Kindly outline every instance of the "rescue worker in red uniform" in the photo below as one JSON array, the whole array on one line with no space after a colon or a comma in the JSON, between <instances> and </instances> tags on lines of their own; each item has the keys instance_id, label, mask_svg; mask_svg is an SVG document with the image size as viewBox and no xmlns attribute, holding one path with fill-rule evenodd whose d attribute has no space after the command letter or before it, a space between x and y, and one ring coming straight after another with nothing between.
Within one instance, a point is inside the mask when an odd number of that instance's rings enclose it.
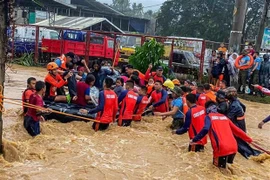
<instances>
[{"instance_id":1,"label":"rescue worker in red uniform","mask_svg":"<svg viewBox=\"0 0 270 180\"><path fill-rule=\"evenodd\" d=\"M71 77L73 75L70 71L63 79L57 72L58 66L55 62L51 62L47 64L47 67L48 73L45 78L46 90L45 96L44 98L45 100L59 102L59 101L63 102L67 102L67 99L64 93L59 91L59 89L63 87L67 82L67 79Z\"/></svg>"},{"instance_id":2,"label":"rescue worker in red uniform","mask_svg":"<svg viewBox=\"0 0 270 180\"><path fill-rule=\"evenodd\" d=\"M27 89L25 89L25 90L22 94L22 102L30 103L29 102L30 96L35 93L35 91L36 79L33 77L31 77L27 79ZM22 104L23 108L23 113L25 114L27 112L28 108L23 106Z\"/></svg>"},{"instance_id":3,"label":"rescue worker in red uniform","mask_svg":"<svg viewBox=\"0 0 270 180\"><path fill-rule=\"evenodd\" d=\"M205 103L210 100L205 94L204 91L204 86L202 85L198 85L197 92L196 96L197 100L196 104L200 106L201 106L205 107Z\"/></svg>"},{"instance_id":4,"label":"rescue worker in red uniform","mask_svg":"<svg viewBox=\"0 0 270 180\"><path fill-rule=\"evenodd\" d=\"M134 82L130 80L129 79L126 83L126 90L122 92L118 98L118 102L120 107L118 123L119 126L130 126L133 118L133 114L136 104L138 97L138 96L133 90L134 86Z\"/></svg>"},{"instance_id":5,"label":"rescue worker in red uniform","mask_svg":"<svg viewBox=\"0 0 270 180\"><path fill-rule=\"evenodd\" d=\"M192 94L188 94L186 97L188 107L190 108L186 114L185 121L185 122L182 128L172 131L173 134L176 134L181 135L187 132L188 132L190 140L191 139L192 139L201 131L204 126L204 121L206 114L205 108L201 106L196 105L196 95ZM207 142L207 138L206 136L199 141L198 141L196 145L189 145L189 151L192 151L199 152L204 150L204 146Z\"/></svg>"},{"instance_id":6,"label":"rescue worker in red uniform","mask_svg":"<svg viewBox=\"0 0 270 180\"><path fill-rule=\"evenodd\" d=\"M117 96L113 90L111 90L112 84L113 86L113 81L111 78L107 77L104 81L104 85L103 89L105 89L99 93L99 103L97 107L93 109L92 109L88 112L87 110L83 109L82 109L79 111L83 114L87 114L87 113L91 114L98 113L96 117L96 120L100 121L99 123L95 122L93 123L92 127L95 131L102 130L106 130L109 126L110 123L114 121L118 109L118 105Z\"/></svg>"},{"instance_id":7,"label":"rescue worker in red uniform","mask_svg":"<svg viewBox=\"0 0 270 180\"><path fill-rule=\"evenodd\" d=\"M146 108L148 104L147 89L145 86L144 86L140 87L140 88L138 92L139 96L138 96L135 108L133 117L133 121L141 121L141 119L142 115Z\"/></svg>"},{"instance_id":8,"label":"rescue worker in red uniform","mask_svg":"<svg viewBox=\"0 0 270 180\"><path fill-rule=\"evenodd\" d=\"M153 91L150 97L150 98L149 102L153 104L149 107L149 109L154 111L155 112L167 112L169 110L168 99L168 95L167 91L163 89L162 84L164 84L160 81L158 79L155 83L155 91Z\"/></svg>"},{"instance_id":9,"label":"rescue worker in red uniform","mask_svg":"<svg viewBox=\"0 0 270 180\"><path fill-rule=\"evenodd\" d=\"M85 82L82 81L78 82L76 87L77 89L77 101L76 99L75 104L77 104L83 106L87 106L88 102L91 100L90 95L90 88L94 85L95 81L95 77L91 74L88 74L86 77Z\"/></svg>"},{"instance_id":10,"label":"rescue worker in red uniform","mask_svg":"<svg viewBox=\"0 0 270 180\"><path fill-rule=\"evenodd\" d=\"M156 70L156 72L151 72L152 66L152 64L150 64L148 69L147 70L145 74L145 80L148 81L150 77L153 77L154 81L154 82L159 81L161 81L163 84L166 80L166 78L163 74L163 68L162 66L158 66Z\"/></svg>"},{"instance_id":11,"label":"rescue worker in red uniform","mask_svg":"<svg viewBox=\"0 0 270 180\"><path fill-rule=\"evenodd\" d=\"M244 131L243 131L232 123L225 115L218 113L217 109L217 105L212 101L208 101L206 104L206 111L207 115L205 118L205 123L203 129L191 140L190 144L192 145L197 143L209 133L210 138L213 150L213 164L218 167L222 168L226 168L226 164L228 163L232 164L236 153L238 148L237 146L237 142L234 136L238 137L248 143L252 143L252 139L246 135Z\"/></svg>"}]
</instances>

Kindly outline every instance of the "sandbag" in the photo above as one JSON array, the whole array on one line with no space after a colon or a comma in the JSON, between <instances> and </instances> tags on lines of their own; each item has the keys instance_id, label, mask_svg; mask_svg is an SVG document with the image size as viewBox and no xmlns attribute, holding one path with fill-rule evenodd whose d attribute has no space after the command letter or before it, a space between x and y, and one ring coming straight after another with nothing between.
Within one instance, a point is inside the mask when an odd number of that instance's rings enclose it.
<instances>
[{"instance_id":1,"label":"sandbag","mask_svg":"<svg viewBox=\"0 0 270 180\"><path fill-rule=\"evenodd\" d=\"M79 111L81 109L85 109L89 110L95 108L95 106L94 104L85 106L85 107L74 104L61 103L49 102L45 102L45 107L57 111L78 116L85 117L92 119L96 118L95 117L95 114L82 115ZM48 120L56 119L57 120L63 123L65 123L73 121L88 121L81 119L72 117L65 115L54 113L50 113L52 114L45 115L45 119Z\"/></svg>"}]
</instances>

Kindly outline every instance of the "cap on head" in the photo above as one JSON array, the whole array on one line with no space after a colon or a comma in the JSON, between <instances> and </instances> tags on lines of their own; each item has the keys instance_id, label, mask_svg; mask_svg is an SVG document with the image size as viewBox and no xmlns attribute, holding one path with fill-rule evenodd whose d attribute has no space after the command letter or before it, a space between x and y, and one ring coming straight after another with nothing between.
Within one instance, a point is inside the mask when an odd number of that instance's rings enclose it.
<instances>
[{"instance_id":1,"label":"cap on head","mask_svg":"<svg viewBox=\"0 0 270 180\"><path fill-rule=\"evenodd\" d=\"M58 66L55 62L51 62L47 64L47 69L48 71L57 69L58 67Z\"/></svg>"},{"instance_id":2,"label":"cap on head","mask_svg":"<svg viewBox=\"0 0 270 180\"><path fill-rule=\"evenodd\" d=\"M158 66L156 70L161 71L163 71L163 67L162 66Z\"/></svg>"},{"instance_id":3,"label":"cap on head","mask_svg":"<svg viewBox=\"0 0 270 180\"><path fill-rule=\"evenodd\" d=\"M190 85L195 86L197 86L197 83L194 81L193 80L190 84Z\"/></svg>"},{"instance_id":4,"label":"cap on head","mask_svg":"<svg viewBox=\"0 0 270 180\"><path fill-rule=\"evenodd\" d=\"M174 89L170 90L178 96L181 96L183 92L181 88L176 86L175 85Z\"/></svg>"},{"instance_id":5,"label":"cap on head","mask_svg":"<svg viewBox=\"0 0 270 180\"><path fill-rule=\"evenodd\" d=\"M220 90L218 92L217 90L216 96L221 99L225 99L226 97L226 93L224 91Z\"/></svg>"}]
</instances>

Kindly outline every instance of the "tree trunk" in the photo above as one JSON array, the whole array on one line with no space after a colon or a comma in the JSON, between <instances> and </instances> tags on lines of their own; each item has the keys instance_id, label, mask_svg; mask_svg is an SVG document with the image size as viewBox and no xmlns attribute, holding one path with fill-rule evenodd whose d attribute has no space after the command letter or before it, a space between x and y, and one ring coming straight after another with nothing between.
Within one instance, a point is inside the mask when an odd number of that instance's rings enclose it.
<instances>
[{"instance_id":1,"label":"tree trunk","mask_svg":"<svg viewBox=\"0 0 270 180\"><path fill-rule=\"evenodd\" d=\"M0 40L0 85L2 85L4 89L5 73L5 64L7 56L6 55L7 37L7 13L8 5L7 7L8 0L1 0L0 3L0 35L1 33ZM3 153L3 144L2 140L3 128L3 124L2 113L0 110L0 153Z\"/></svg>"},{"instance_id":2,"label":"tree trunk","mask_svg":"<svg viewBox=\"0 0 270 180\"><path fill-rule=\"evenodd\" d=\"M235 52L240 53L240 48L243 32L243 30L245 18L247 6L247 0L235 0L235 5L233 17L233 23L232 30L230 35L229 46L229 52Z\"/></svg>"}]
</instances>

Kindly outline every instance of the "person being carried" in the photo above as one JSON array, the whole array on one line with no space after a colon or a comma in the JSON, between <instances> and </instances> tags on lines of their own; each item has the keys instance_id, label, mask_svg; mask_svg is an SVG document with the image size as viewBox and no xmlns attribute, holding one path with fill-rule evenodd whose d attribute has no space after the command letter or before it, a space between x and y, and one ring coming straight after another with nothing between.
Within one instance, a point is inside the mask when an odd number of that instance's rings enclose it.
<instances>
[{"instance_id":1,"label":"person being carried","mask_svg":"<svg viewBox=\"0 0 270 180\"><path fill-rule=\"evenodd\" d=\"M138 92L139 96L138 96L135 108L133 117L133 121L141 121L142 115L146 108L148 104L147 89L145 86L143 86L139 88Z\"/></svg>"},{"instance_id":2,"label":"person being carried","mask_svg":"<svg viewBox=\"0 0 270 180\"><path fill-rule=\"evenodd\" d=\"M57 68L58 70L58 66L56 63L52 62L51 62L47 64L47 67L48 73L45 78L46 90L45 96L44 99L49 101L62 102L67 102L67 98L65 94L60 89L67 83L67 79L71 77L73 74L72 72L68 72L63 79L60 74L58 74Z\"/></svg>"},{"instance_id":3,"label":"person being carried","mask_svg":"<svg viewBox=\"0 0 270 180\"><path fill-rule=\"evenodd\" d=\"M190 140L191 139L193 139L197 134L197 133L201 131L204 125L204 120L206 115L205 108L201 106L197 106L196 103L196 95L192 94L188 94L186 97L188 106L190 108L186 114L185 121L185 122L182 128L172 131L173 134L176 134L181 135L187 132L188 132ZM201 139L195 144L189 145L189 151L192 151L199 152L204 150L204 146L207 142L207 137L205 137Z\"/></svg>"},{"instance_id":4,"label":"person being carried","mask_svg":"<svg viewBox=\"0 0 270 180\"><path fill-rule=\"evenodd\" d=\"M163 74L163 68L162 66L158 66L156 69L156 72L151 72L153 66L151 65L153 64L150 64L148 69L147 70L145 74L145 79L147 82L149 78L152 77L153 77L155 82L157 81L157 80L162 82L163 84L166 80L166 78Z\"/></svg>"},{"instance_id":5,"label":"person being carried","mask_svg":"<svg viewBox=\"0 0 270 180\"><path fill-rule=\"evenodd\" d=\"M93 86L95 82L95 78L92 74L88 74L85 80L85 82L83 81L77 83L77 95L78 95L76 100L75 103L76 104L80 105L81 106L87 106L89 103L91 99L90 94L90 90Z\"/></svg>"},{"instance_id":6,"label":"person being carried","mask_svg":"<svg viewBox=\"0 0 270 180\"><path fill-rule=\"evenodd\" d=\"M121 126L130 126L133 118L133 114L136 104L138 97L138 96L133 90L134 86L134 82L130 80L129 79L126 83L126 90L122 92L118 99L119 106L121 107L119 113L118 125Z\"/></svg>"},{"instance_id":7,"label":"person being carried","mask_svg":"<svg viewBox=\"0 0 270 180\"><path fill-rule=\"evenodd\" d=\"M212 101L206 102L206 110L207 116L205 117L205 121L204 126L190 142L191 145L195 145L199 142L209 134L213 150L213 164L220 168L226 168L227 163L232 164L235 156L237 152L237 143L234 136L239 138L246 142L251 143L253 140L248 136L239 128L232 123L225 115L218 113L216 104Z\"/></svg>"},{"instance_id":8,"label":"person being carried","mask_svg":"<svg viewBox=\"0 0 270 180\"><path fill-rule=\"evenodd\" d=\"M150 97L150 101L149 99L150 105L152 102L152 105L147 109L152 110L155 112L167 112L169 110L168 101L168 95L167 91L163 89L162 84L164 84L160 81L158 79L155 83L155 91L153 91Z\"/></svg>"},{"instance_id":9,"label":"person being carried","mask_svg":"<svg viewBox=\"0 0 270 180\"><path fill-rule=\"evenodd\" d=\"M154 90L154 84L155 84L153 76L152 78L151 76L148 80L148 82L146 86L147 88L147 94L149 98L151 94Z\"/></svg>"},{"instance_id":10,"label":"person being carried","mask_svg":"<svg viewBox=\"0 0 270 180\"><path fill-rule=\"evenodd\" d=\"M41 115L40 114L44 113L48 113L52 111L49 109L41 110L37 110L32 108L28 108L26 115L24 118L24 127L31 136L35 136L40 134L40 121L45 121L44 117ZM44 94L46 90L46 87L44 82L42 81L37 81L35 85L36 92L30 96L29 100L29 104L40 107L42 108L44 104L43 99Z\"/></svg>"},{"instance_id":11,"label":"person being carried","mask_svg":"<svg viewBox=\"0 0 270 180\"><path fill-rule=\"evenodd\" d=\"M162 112L164 113L158 112L154 112L154 115L159 116L165 116L164 120L167 116L173 116L173 120L171 125L170 128L173 129L178 129L182 127L184 123L184 119L183 106L183 100L181 96L183 95L183 90L182 92L181 88L176 86L172 91L171 89L173 98L172 105L172 110L168 112Z\"/></svg>"},{"instance_id":12,"label":"person being carried","mask_svg":"<svg viewBox=\"0 0 270 180\"><path fill-rule=\"evenodd\" d=\"M27 87L22 94L22 102L25 103L29 103L30 96L34 93L35 93L35 91L36 79L33 77L31 77L27 79ZM25 114L27 112L28 108L26 107L23 106L25 105L22 105L23 109L23 113Z\"/></svg>"},{"instance_id":13,"label":"person being carried","mask_svg":"<svg viewBox=\"0 0 270 180\"><path fill-rule=\"evenodd\" d=\"M123 85L124 87L124 80L120 77L121 78L117 78L116 81L116 85L114 89L114 91L117 95L119 98L120 94L124 91Z\"/></svg>"},{"instance_id":14,"label":"person being carried","mask_svg":"<svg viewBox=\"0 0 270 180\"><path fill-rule=\"evenodd\" d=\"M106 130L109 126L109 124L113 122L116 116L118 108L118 105L117 96L113 90L111 90L113 84L113 80L111 78L107 77L104 81L103 92L102 90L99 94L99 103L97 107L88 111L84 109L80 109L80 113L85 114L90 113L88 114L93 114L97 113L96 120L100 122L94 122L92 126L92 127L95 131L102 130Z\"/></svg>"}]
</instances>

